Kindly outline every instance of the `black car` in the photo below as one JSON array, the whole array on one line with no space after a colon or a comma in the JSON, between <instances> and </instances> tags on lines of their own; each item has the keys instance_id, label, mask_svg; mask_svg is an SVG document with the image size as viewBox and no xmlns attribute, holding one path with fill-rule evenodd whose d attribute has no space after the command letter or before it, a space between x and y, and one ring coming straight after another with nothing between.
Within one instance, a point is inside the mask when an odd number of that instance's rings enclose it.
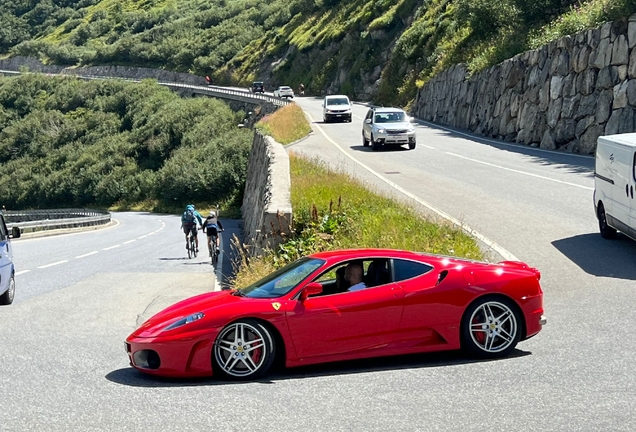
<instances>
[{"instance_id":1,"label":"black car","mask_svg":"<svg viewBox=\"0 0 636 432\"><path fill-rule=\"evenodd\" d=\"M264 83L262 82L256 81L258 82L253 82L251 88L250 86L250 91L253 93L264 93Z\"/></svg>"}]
</instances>

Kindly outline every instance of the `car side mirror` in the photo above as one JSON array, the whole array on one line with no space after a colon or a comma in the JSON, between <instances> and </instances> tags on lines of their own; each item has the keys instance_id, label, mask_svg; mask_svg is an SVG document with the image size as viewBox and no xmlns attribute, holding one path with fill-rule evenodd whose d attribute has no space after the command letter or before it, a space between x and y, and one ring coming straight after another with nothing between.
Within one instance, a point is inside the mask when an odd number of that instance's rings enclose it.
<instances>
[{"instance_id":1,"label":"car side mirror","mask_svg":"<svg viewBox=\"0 0 636 432\"><path fill-rule=\"evenodd\" d=\"M409 122L414 123L416 120L414 117L409 117Z\"/></svg>"},{"instance_id":2,"label":"car side mirror","mask_svg":"<svg viewBox=\"0 0 636 432\"><path fill-rule=\"evenodd\" d=\"M20 238L21 234L20 228L18 227L12 227L11 237L14 238Z\"/></svg>"},{"instance_id":3,"label":"car side mirror","mask_svg":"<svg viewBox=\"0 0 636 432\"><path fill-rule=\"evenodd\" d=\"M322 293L323 289L323 288L322 284L314 282L313 282L305 286L301 294L300 299L301 302L305 301L308 297L312 295L316 295Z\"/></svg>"},{"instance_id":4,"label":"car side mirror","mask_svg":"<svg viewBox=\"0 0 636 432\"><path fill-rule=\"evenodd\" d=\"M367 124L371 124L372 122L372 120L370 119L366 119L365 122Z\"/></svg>"}]
</instances>

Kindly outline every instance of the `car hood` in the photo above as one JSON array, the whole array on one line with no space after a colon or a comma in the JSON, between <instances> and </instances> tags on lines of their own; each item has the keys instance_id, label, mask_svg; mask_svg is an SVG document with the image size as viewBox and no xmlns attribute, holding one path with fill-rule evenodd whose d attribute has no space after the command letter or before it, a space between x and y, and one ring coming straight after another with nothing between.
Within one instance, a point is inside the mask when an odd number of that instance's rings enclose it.
<instances>
[{"instance_id":1,"label":"car hood","mask_svg":"<svg viewBox=\"0 0 636 432\"><path fill-rule=\"evenodd\" d=\"M411 123L409 122L390 122L388 123L382 123L376 124L374 125L378 128L387 129L409 129L413 127Z\"/></svg>"},{"instance_id":2,"label":"car hood","mask_svg":"<svg viewBox=\"0 0 636 432\"><path fill-rule=\"evenodd\" d=\"M189 298L174 304L156 314L149 319L130 336L146 338L155 337L164 331L167 326L179 320L195 313L202 312L207 316L211 316L213 310L218 307L239 301L242 298L231 295L231 291L223 291L202 294L194 297Z\"/></svg>"}]
</instances>

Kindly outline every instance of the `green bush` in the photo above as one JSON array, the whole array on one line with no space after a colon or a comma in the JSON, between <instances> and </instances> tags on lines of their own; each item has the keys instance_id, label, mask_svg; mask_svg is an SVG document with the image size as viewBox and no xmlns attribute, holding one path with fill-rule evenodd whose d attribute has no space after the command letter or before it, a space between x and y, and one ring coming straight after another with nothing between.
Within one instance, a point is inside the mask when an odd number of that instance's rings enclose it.
<instances>
[{"instance_id":1,"label":"green bush","mask_svg":"<svg viewBox=\"0 0 636 432\"><path fill-rule=\"evenodd\" d=\"M8 208L27 208L94 205L108 207L116 204L126 206L141 202L154 202L160 208L173 208L191 202L208 203L229 202L241 198L248 158L253 132L237 127L241 113L235 113L226 105L218 100L204 98L184 99L150 80L138 84L121 81L83 81L70 77L48 77L32 73L15 78L0 78L0 177L0 202Z\"/></svg>"}]
</instances>

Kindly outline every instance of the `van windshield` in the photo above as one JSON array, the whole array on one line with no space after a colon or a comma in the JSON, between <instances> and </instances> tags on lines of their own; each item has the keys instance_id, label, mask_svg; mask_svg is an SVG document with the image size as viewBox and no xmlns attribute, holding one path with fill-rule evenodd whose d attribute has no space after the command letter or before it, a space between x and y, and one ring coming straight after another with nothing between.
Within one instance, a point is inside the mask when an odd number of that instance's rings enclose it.
<instances>
[{"instance_id":1,"label":"van windshield","mask_svg":"<svg viewBox=\"0 0 636 432\"><path fill-rule=\"evenodd\" d=\"M330 105L349 105L349 102L347 98L331 98L327 100L327 104Z\"/></svg>"}]
</instances>

